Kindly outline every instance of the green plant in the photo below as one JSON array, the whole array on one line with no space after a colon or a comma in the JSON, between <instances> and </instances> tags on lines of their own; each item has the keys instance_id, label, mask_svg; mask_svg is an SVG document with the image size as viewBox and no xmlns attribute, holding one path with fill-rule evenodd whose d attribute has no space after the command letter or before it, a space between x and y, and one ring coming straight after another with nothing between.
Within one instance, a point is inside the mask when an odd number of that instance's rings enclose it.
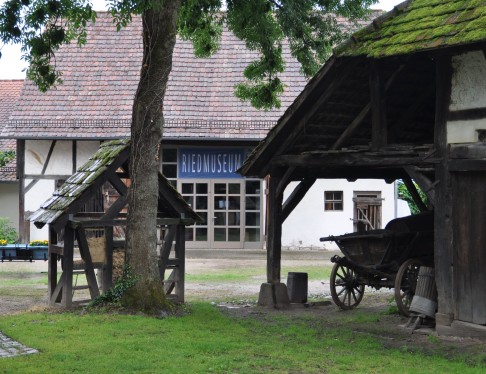
<instances>
[{"instance_id":1,"label":"green plant","mask_svg":"<svg viewBox=\"0 0 486 374\"><path fill-rule=\"evenodd\" d=\"M10 220L6 217L0 217L0 240L5 241L4 244L9 244L15 243L18 239L18 235L15 229L11 225Z\"/></svg>"},{"instance_id":2,"label":"green plant","mask_svg":"<svg viewBox=\"0 0 486 374\"><path fill-rule=\"evenodd\" d=\"M13 159L15 158L15 153L13 150L1 151L0 149L0 167L2 167L4 166Z\"/></svg>"},{"instance_id":3,"label":"green plant","mask_svg":"<svg viewBox=\"0 0 486 374\"><path fill-rule=\"evenodd\" d=\"M123 267L121 276L115 283L113 287L103 294L99 296L93 300L89 303L88 308L95 307L100 307L112 305L117 306L120 304L121 300L128 290L132 288L137 283L137 279L134 275L129 265L125 264Z\"/></svg>"},{"instance_id":4,"label":"green plant","mask_svg":"<svg viewBox=\"0 0 486 374\"><path fill-rule=\"evenodd\" d=\"M48 244L48 240L34 240L29 243L30 246L47 246Z\"/></svg>"},{"instance_id":5,"label":"green plant","mask_svg":"<svg viewBox=\"0 0 486 374\"><path fill-rule=\"evenodd\" d=\"M412 214L417 214L421 212L415 203L410 193L403 182L400 179L398 182L398 198L399 198L406 201L407 202L409 207ZM426 205L428 205L428 200L426 195L425 194L415 182L414 183L414 184L418 191L421 199L424 203Z\"/></svg>"}]
</instances>

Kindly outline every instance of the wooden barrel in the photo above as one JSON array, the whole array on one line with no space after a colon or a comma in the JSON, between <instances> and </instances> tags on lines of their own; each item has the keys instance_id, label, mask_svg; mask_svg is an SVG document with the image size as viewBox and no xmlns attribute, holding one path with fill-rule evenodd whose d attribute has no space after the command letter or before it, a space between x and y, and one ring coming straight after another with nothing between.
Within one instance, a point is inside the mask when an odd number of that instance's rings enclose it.
<instances>
[{"instance_id":1,"label":"wooden barrel","mask_svg":"<svg viewBox=\"0 0 486 374\"><path fill-rule=\"evenodd\" d=\"M416 312L414 313L425 315L434 319L437 308L437 292L434 272L434 268L430 267L421 266L419 270L416 289L410 308L410 312Z\"/></svg>"},{"instance_id":2,"label":"wooden barrel","mask_svg":"<svg viewBox=\"0 0 486 374\"><path fill-rule=\"evenodd\" d=\"M287 279L287 286L289 299L291 303L306 303L308 295L308 274L301 272L289 272Z\"/></svg>"}]
</instances>

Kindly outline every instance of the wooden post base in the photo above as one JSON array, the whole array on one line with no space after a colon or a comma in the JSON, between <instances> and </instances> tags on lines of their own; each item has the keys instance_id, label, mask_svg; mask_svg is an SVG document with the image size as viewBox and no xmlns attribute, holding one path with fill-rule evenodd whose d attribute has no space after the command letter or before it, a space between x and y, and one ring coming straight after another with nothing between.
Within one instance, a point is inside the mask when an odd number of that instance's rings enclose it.
<instances>
[{"instance_id":1,"label":"wooden post base","mask_svg":"<svg viewBox=\"0 0 486 374\"><path fill-rule=\"evenodd\" d=\"M271 308L288 308L290 305L287 288L286 284L280 283L263 283L261 286L259 295L258 304L260 306Z\"/></svg>"}]
</instances>

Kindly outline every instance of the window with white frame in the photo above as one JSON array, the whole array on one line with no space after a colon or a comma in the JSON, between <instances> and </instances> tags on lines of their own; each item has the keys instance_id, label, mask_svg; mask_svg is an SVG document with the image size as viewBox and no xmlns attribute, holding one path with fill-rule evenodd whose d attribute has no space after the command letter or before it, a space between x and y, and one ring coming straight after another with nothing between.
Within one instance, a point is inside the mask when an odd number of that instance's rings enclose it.
<instances>
[{"instance_id":1,"label":"window with white frame","mask_svg":"<svg viewBox=\"0 0 486 374\"><path fill-rule=\"evenodd\" d=\"M343 209L343 191L325 191L324 194L324 210L327 211L342 211Z\"/></svg>"}]
</instances>

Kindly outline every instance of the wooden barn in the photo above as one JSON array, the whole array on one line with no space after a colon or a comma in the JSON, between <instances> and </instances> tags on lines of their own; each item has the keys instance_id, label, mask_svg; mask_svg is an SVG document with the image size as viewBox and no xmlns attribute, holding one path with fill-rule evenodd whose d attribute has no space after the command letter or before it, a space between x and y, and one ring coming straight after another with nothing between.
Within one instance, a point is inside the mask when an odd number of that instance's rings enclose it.
<instances>
[{"instance_id":1,"label":"wooden barn","mask_svg":"<svg viewBox=\"0 0 486 374\"><path fill-rule=\"evenodd\" d=\"M126 226L128 194L130 173L128 167L130 141L126 139L102 143L98 151L54 192L52 197L45 202L29 219L39 228L49 224L48 271L48 301L50 305L72 306L74 290L89 289L90 299L111 288L113 280L113 251L115 247L124 248L124 236L114 233ZM185 227L201 220L161 173L159 173L159 192L157 224L160 234L158 243L160 276L168 295L174 291L173 296L176 301L184 302L185 242ZM116 197L104 212L94 211L90 208L99 195L109 190L115 190ZM76 273L86 275L87 285L73 285L73 277ZM74 261L74 254L75 244L79 249L81 260ZM62 272L58 278L58 260L60 261ZM95 269L100 270L101 277L95 277Z\"/></svg>"},{"instance_id":2,"label":"wooden barn","mask_svg":"<svg viewBox=\"0 0 486 374\"><path fill-rule=\"evenodd\" d=\"M486 159L486 3L455 0L411 0L398 5L394 10L378 18L368 27L354 34L347 42L336 49L333 55L284 114L240 170L244 176L270 177L267 283L260 293L270 293L274 304L285 303L286 294L280 276L281 224L318 178L376 178L388 181L403 179L412 187L412 178L428 196L428 206L422 205L422 209L434 210L434 236L435 274L438 293L437 330L440 334L486 337ZM283 203L282 192L290 181L300 181L299 188Z\"/></svg>"}]
</instances>

